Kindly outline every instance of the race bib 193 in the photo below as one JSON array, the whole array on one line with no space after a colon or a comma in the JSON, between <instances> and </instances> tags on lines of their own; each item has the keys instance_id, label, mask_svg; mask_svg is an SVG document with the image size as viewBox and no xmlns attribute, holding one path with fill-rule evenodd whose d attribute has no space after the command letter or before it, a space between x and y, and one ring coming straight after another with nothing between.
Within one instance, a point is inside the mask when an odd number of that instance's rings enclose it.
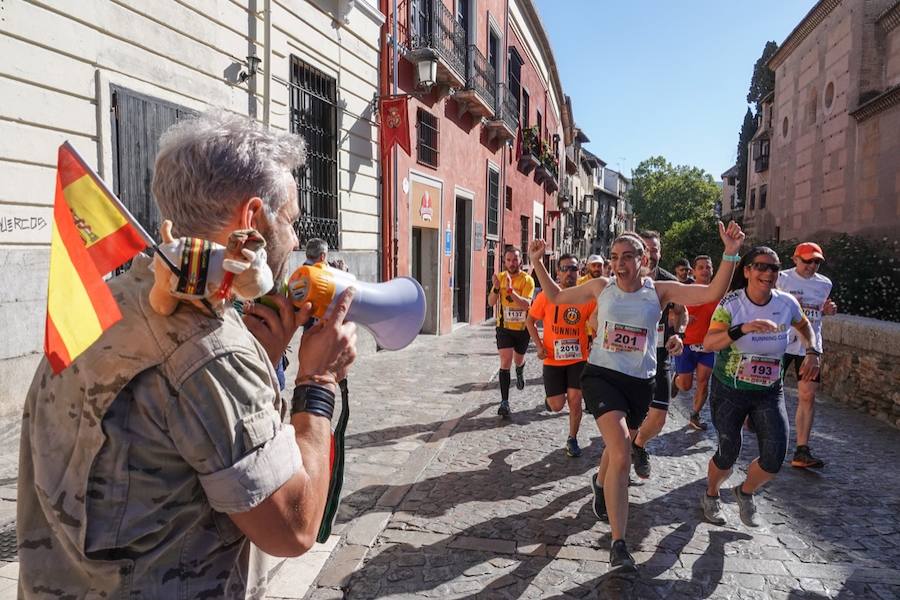
<instances>
[{"instance_id":1,"label":"race bib 193","mask_svg":"<svg viewBox=\"0 0 900 600\"><path fill-rule=\"evenodd\" d=\"M625 324L615 323L607 321L604 330L603 348L610 351L617 352L644 352L647 344L648 329Z\"/></svg>"},{"instance_id":2,"label":"race bib 193","mask_svg":"<svg viewBox=\"0 0 900 600\"><path fill-rule=\"evenodd\" d=\"M526 310L522 309L516 309L505 307L504 310L504 321L508 323L524 323L526 318Z\"/></svg>"},{"instance_id":3,"label":"race bib 193","mask_svg":"<svg viewBox=\"0 0 900 600\"><path fill-rule=\"evenodd\" d=\"M762 386L771 386L779 380L781 375L781 359L767 356L755 355L743 355L737 371L736 378L739 381L750 384Z\"/></svg>"},{"instance_id":4,"label":"race bib 193","mask_svg":"<svg viewBox=\"0 0 900 600\"><path fill-rule=\"evenodd\" d=\"M558 339L554 341L554 360L582 360L583 356L579 338L572 339Z\"/></svg>"}]
</instances>

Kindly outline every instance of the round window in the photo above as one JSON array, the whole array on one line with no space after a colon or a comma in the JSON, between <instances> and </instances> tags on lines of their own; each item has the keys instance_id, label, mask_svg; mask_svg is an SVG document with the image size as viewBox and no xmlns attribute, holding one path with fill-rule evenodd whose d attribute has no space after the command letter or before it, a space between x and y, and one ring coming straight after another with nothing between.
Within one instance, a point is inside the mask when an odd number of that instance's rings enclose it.
<instances>
[{"instance_id":1,"label":"round window","mask_svg":"<svg viewBox=\"0 0 900 600\"><path fill-rule=\"evenodd\" d=\"M788 133L789 125L788 117L785 117L782 124L782 133L784 137L786 137Z\"/></svg>"},{"instance_id":2,"label":"round window","mask_svg":"<svg viewBox=\"0 0 900 600\"><path fill-rule=\"evenodd\" d=\"M834 97L834 82L829 82L825 88L824 99L825 108L830 109L833 103Z\"/></svg>"}]
</instances>

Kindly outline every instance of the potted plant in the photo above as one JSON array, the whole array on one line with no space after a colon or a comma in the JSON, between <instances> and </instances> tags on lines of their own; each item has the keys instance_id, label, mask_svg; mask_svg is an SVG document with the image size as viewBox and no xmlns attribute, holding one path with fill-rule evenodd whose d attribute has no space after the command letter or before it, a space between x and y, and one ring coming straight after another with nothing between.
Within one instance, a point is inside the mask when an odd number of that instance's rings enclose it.
<instances>
[{"instance_id":1,"label":"potted plant","mask_svg":"<svg viewBox=\"0 0 900 600\"><path fill-rule=\"evenodd\" d=\"M558 176L558 160L554 154L547 148L542 156L542 166L547 170L548 174L543 183L549 193L554 193L559 189Z\"/></svg>"},{"instance_id":2,"label":"potted plant","mask_svg":"<svg viewBox=\"0 0 900 600\"><path fill-rule=\"evenodd\" d=\"M535 180L539 185L551 177L551 172L548 167L550 163L549 160L552 155L546 142L542 142L541 146L540 163L535 170Z\"/></svg>"},{"instance_id":3,"label":"potted plant","mask_svg":"<svg viewBox=\"0 0 900 600\"><path fill-rule=\"evenodd\" d=\"M537 126L522 129L521 156L518 162L518 167L523 173L527 175L536 167L540 164L538 145L539 141L539 136Z\"/></svg>"}]
</instances>

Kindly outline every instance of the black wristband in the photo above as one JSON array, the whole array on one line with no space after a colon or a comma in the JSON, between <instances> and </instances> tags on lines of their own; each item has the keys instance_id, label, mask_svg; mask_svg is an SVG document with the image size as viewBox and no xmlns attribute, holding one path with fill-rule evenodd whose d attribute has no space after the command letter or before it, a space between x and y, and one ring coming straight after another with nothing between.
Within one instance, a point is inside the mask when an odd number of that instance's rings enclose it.
<instances>
[{"instance_id":1,"label":"black wristband","mask_svg":"<svg viewBox=\"0 0 900 600\"><path fill-rule=\"evenodd\" d=\"M493 287L491 291L491 293L495 294L499 294L499 288Z\"/></svg>"},{"instance_id":2,"label":"black wristband","mask_svg":"<svg viewBox=\"0 0 900 600\"><path fill-rule=\"evenodd\" d=\"M301 412L305 412L325 417L331 420L333 416L335 404L335 393L325 387L314 384L305 384L294 387L291 411L292 416Z\"/></svg>"},{"instance_id":3,"label":"black wristband","mask_svg":"<svg viewBox=\"0 0 900 600\"><path fill-rule=\"evenodd\" d=\"M735 341L739 339L746 334L741 330L742 324L736 324L738 325L731 326L728 330L728 334L731 339Z\"/></svg>"}]
</instances>

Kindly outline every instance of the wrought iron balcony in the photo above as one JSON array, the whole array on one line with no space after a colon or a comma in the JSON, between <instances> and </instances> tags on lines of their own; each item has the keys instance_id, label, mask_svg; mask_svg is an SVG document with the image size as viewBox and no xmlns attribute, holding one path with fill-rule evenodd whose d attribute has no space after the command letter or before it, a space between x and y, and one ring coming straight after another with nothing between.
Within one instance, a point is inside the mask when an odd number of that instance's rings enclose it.
<instances>
[{"instance_id":1,"label":"wrought iron balcony","mask_svg":"<svg viewBox=\"0 0 900 600\"><path fill-rule=\"evenodd\" d=\"M469 112L476 118L484 117L488 118L494 115L496 99L496 74L493 65L489 64L483 53L482 53L475 44L468 45L467 57L466 80L465 87L453 96L459 107L460 113Z\"/></svg>"},{"instance_id":2,"label":"wrought iron balcony","mask_svg":"<svg viewBox=\"0 0 900 600\"><path fill-rule=\"evenodd\" d=\"M490 139L498 138L501 143L515 138L518 125L519 111L517 100L509 90L506 83L501 83L497 85L496 105L494 118L485 123Z\"/></svg>"},{"instance_id":3,"label":"wrought iron balcony","mask_svg":"<svg viewBox=\"0 0 900 600\"><path fill-rule=\"evenodd\" d=\"M437 60L437 83L454 88L461 88L466 82L466 30L454 17L441 0L420 0L419 11L410 11L409 48L406 58L415 64L428 60Z\"/></svg>"}]
</instances>

